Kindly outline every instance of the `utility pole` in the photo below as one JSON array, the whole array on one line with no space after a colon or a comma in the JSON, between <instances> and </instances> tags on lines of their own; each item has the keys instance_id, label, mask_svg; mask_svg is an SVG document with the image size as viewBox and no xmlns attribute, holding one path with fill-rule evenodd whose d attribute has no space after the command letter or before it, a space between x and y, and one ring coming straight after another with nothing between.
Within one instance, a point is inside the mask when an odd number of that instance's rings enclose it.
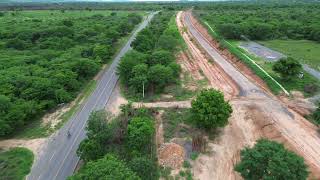
<instances>
[{"instance_id":1,"label":"utility pole","mask_svg":"<svg viewBox=\"0 0 320 180\"><path fill-rule=\"evenodd\" d=\"M143 82L143 99L144 97L144 80Z\"/></svg>"}]
</instances>

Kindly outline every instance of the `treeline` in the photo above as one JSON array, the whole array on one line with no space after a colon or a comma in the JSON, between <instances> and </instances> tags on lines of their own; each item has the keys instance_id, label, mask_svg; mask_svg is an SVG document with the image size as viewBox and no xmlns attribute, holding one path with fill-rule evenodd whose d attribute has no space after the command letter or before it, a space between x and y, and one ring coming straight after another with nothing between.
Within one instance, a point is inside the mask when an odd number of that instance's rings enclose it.
<instances>
[{"instance_id":1,"label":"treeline","mask_svg":"<svg viewBox=\"0 0 320 180\"><path fill-rule=\"evenodd\" d=\"M108 15L93 14L83 17L68 14L67 18L63 18L64 12L55 12L51 14L48 12L32 18L27 18L22 14L7 14L1 18L0 39L0 137L11 133L16 129L39 117L44 114L47 110L55 108L59 104L69 102L74 99L79 91L99 70L102 64L108 62L116 51L115 46L118 39L128 34L141 21L142 17L137 14L116 15L118 13L112 13Z\"/></svg>"},{"instance_id":2,"label":"treeline","mask_svg":"<svg viewBox=\"0 0 320 180\"><path fill-rule=\"evenodd\" d=\"M239 3L222 3L206 7L198 7L197 14L206 21L208 21L220 34L229 39L241 39L243 35L252 40L281 39L307 39L320 42L320 3L281 4L268 4L246 3L241 4Z\"/></svg>"},{"instance_id":3,"label":"treeline","mask_svg":"<svg viewBox=\"0 0 320 180\"><path fill-rule=\"evenodd\" d=\"M181 37L175 25L174 16L174 12L161 12L155 16L148 27L140 32L132 44L133 50L123 57L118 68L118 73L119 73L121 82L126 86L130 94L138 95L140 96L144 90L152 94L162 92L165 86L172 83L176 83L179 81L180 67L175 61L175 52L179 49L180 39Z\"/></svg>"},{"instance_id":4,"label":"treeline","mask_svg":"<svg viewBox=\"0 0 320 180\"><path fill-rule=\"evenodd\" d=\"M81 179L134 179L153 180L158 179L159 175L157 163L156 150L154 139L155 133L155 123L150 110L142 108L138 109L134 109L131 104L121 105L121 114L117 117L112 117L104 111L93 112L89 118L87 128L87 138L82 141L77 152L80 157L85 163L78 173L71 177L72 180Z\"/></svg>"},{"instance_id":5,"label":"treeline","mask_svg":"<svg viewBox=\"0 0 320 180\"><path fill-rule=\"evenodd\" d=\"M156 2L152 3L146 2L119 2L121 3L113 2L76 2L54 3L47 2L35 3L27 3L19 2L21 3L7 2L0 2L0 10L58 10L62 9L69 10L105 10L128 11L143 11L166 10L180 10L192 7L195 3L163 2Z\"/></svg>"}]
</instances>

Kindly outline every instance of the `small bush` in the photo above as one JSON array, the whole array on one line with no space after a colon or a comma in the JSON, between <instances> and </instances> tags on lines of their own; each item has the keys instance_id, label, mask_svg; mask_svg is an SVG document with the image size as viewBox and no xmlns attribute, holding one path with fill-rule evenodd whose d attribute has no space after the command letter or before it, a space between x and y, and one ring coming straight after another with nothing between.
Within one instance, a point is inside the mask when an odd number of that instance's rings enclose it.
<instances>
[{"instance_id":1,"label":"small bush","mask_svg":"<svg viewBox=\"0 0 320 180\"><path fill-rule=\"evenodd\" d=\"M198 158L199 154L198 152L192 152L190 156L190 157L192 160L196 160Z\"/></svg>"},{"instance_id":2,"label":"small bush","mask_svg":"<svg viewBox=\"0 0 320 180\"><path fill-rule=\"evenodd\" d=\"M185 177L186 175L185 171L181 170L179 173L179 174L181 177Z\"/></svg>"},{"instance_id":3,"label":"small bush","mask_svg":"<svg viewBox=\"0 0 320 180\"><path fill-rule=\"evenodd\" d=\"M183 167L186 168L191 168L191 165L189 161L185 160L183 164Z\"/></svg>"}]
</instances>

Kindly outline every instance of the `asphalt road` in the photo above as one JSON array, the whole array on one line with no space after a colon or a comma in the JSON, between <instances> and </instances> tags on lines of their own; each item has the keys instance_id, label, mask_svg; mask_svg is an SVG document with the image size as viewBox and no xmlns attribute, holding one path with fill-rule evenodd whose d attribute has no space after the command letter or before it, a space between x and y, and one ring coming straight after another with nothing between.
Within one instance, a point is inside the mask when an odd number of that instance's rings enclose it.
<instances>
[{"instance_id":1,"label":"asphalt road","mask_svg":"<svg viewBox=\"0 0 320 180\"><path fill-rule=\"evenodd\" d=\"M135 38L138 32L147 26L155 13L151 13L138 27L125 45L118 54L109 68L104 72L102 76L98 81L97 87L88 99L66 124L54 135L49 139L47 145L39 155L32 167L30 174L27 177L28 180L63 180L72 175L80 158L76 155L76 151L81 141L86 137L85 126L91 111L103 109L107 103L114 88L118 80L118 76L116 74L116 68L122 56L131 49L130 44ZM71 137L67 136L68 129L71 133Z\"/></svg>"},{"instance_id":2,"label":"asphalt road","mask_svg":"<svg viewBox=\"0 0 320 180\"><path fill-rule=\"evenodd\" d=\"M214 60L226 73L232 77L238 86L240 90L240 95L242 96L246 96L258 94L258 95L265 94L256 85L247 78L233 66L220 55L217 50L212 47L206 39L194 26L191 21L190 16L190 12L187 12L184 20L186 24L186 25L191 33L196 39L199 43Z\"/></svg>"}]
</instances>

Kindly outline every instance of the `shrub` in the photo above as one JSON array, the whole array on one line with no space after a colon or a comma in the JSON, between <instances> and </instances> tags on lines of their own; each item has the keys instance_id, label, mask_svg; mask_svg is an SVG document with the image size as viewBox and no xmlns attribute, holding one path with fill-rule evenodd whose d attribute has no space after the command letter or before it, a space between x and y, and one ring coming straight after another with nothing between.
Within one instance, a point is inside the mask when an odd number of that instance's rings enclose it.
<instances>
[{"instance_id":1,"label":"shrub","mask_svg":"<svg viewBox=\"0 0 320 180\"><path fill-rule=\"evenodd\" d=\"M7 41L6 46L8 48L13 48L19 50L24 50L26 48L27 44L22 40L15 38L16 39L11 39Z\"/></svg>"},{"instance_id":2,"label":"shrub","mask_svg":"<svg viewBox=\"0 0 320 180\"><path fill-rule=\"evenodd\" d=\"M313 114L314 121L318 124L320 124L320 104L319 102L318 107L314 113Z\"/></svg>"},{"instance_id":3,"label":"shrub","mask_svg":"<svg viewBox=\"0 0 320 180\"><path fill-rule=\"evenodd\" d=\"M145 157L136 157L132 159L129 163L129 167L142 179L145 180L154 180L158 179L158 172L156 164L151 158L147 157L143 156Z\"/></svg>"},{"instance_id":4,"label":"shrub","mask_svg":"<svg viewBox=\"0 0 320 180\"><path fill-rule=\"evenodd\" d=\"M129 146L131 150L135 150L139 152L144 152L149 151L151 147L152 137L155 131L154 127L154 123L151 118L143 117L135 117L130 120L130 121L128 125L127 140L128 146Z\"/></svg>"},{"instance_id":5,"label":"shrub","mask_svg":"<svg viewBox=\"0 0 320 180\"><path fill-rule=\"evenodd\" d=\"M286 58L283 58L281 59L273 65L273 70L281 75L281 77L285 80L292 80L295 78L297 78L297 76L301 71L302 73L302 65L296 60L290 57Z\"/></svg>"},{"instance_id":6,"label":"shrub","mask_svg":"<svg viewBox=\"0 0 320 180\"><path fill-rule=\"evenodd\" d=\"M140 179L132 170L128 168L126 164L113 155L109 154L108 154L103 158L96 161L91 161L86 164L79 172L69 178L71 180L93 179L117 179L122 180L126 179L127 180L138 180Z\"/></svg>"}]
</instances>

